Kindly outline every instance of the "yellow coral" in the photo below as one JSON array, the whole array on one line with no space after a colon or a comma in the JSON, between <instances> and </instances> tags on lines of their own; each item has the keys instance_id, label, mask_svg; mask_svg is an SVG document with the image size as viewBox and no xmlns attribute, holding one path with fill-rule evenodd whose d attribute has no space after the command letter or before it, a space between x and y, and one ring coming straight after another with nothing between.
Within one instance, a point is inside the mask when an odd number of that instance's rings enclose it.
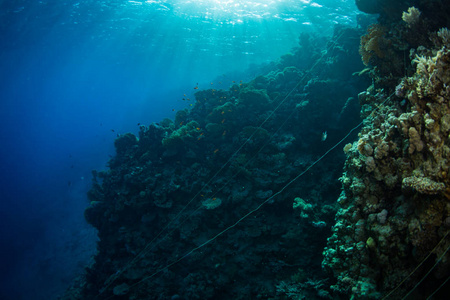
<instances>
[{"instance_id":1,"label":"yellow coral","mask_svg":"<svg viewBox=\"0 0 450 300\"><path fill-rule=\"evenodd\" d=\"M384 40L385 29L381 25L377 24L374 24L369 27L367 34L362 36L360 46L359 52L362 58L363 64L368 65L372 57L376 56L382 59L385 55L381 48L380 48Z\"/></svg>"},{"instance_id":2,"label":"yellow coral","mask_svg":"<svg viewBox=\"0 0 450 300\"><path fill-rule=\"evenodd\" d=\"M407 23L409 27L410 27L418 22L420 17L421 12L416 8L414 6L409 8L407 12L403 12L402 16L402 20Z\"/></svg>"},{"instance_id":3,"label":"yellow coral","mask_svg":"<svg viewBox=\"0 0 450 300\"><path fill-rule=\"evenodd\" d=\"M343 149L344 153L346 154L352 149L353 145L354 144L349 143L345 145Z\"/></svg>"},{"instance_id":4,"label":"yellow coral","mask_svg":"<svg viewBox=\"0 0 450 300\"><path fill-rule=\"evenodd\" d=\"M433 195L438 194L445 191L445 184L440 182L436 182L427 177L422 177L410 176L412 177L407 177L403 179L402 183L402 187L405 188L410 188L422 194L426 194Z\"/></svg>"}]
</instances>

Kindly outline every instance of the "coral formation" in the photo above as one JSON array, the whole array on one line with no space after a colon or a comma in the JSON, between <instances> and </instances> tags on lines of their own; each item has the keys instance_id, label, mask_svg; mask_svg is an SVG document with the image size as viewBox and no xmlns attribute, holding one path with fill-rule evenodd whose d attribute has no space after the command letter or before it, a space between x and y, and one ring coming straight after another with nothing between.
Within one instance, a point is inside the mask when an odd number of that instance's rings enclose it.
<instances>
[{"instance_id":1,"label":"coral formation","mask_svg":"<svg viewBox=\"0 0 450 300\"><path fill-rule=\"evenodd\" d=\"M423 284L415 289L415 298L427 298L447 277L450 269L449 256L446 250L450 245L447 234L450 230L450 225L447 221L450 215L450 207L447 192L449 188L448 174L450 156L449 119L450 109L449 77L450 64L449 47L446 29L433 28L438 21L427 13L419 14L418 9L412 8L402 15L407 25L402 27L395 18L380 19L381 24L377 25L386 28L383 38L390 41L383 44L393 48L384 50L394 55L376 56L383 59L366 59L365 63L374 66L373 77L374 83L367 91L359 94L364 124L357 142L344 148L347 154L344 174L341 178L344 190L338 201L341 206L336 216L336 221L324 252L323 267L333 273L338 281L332 287L334 291L359 299L378 299L386 295L395 298L400 298L416 285L419 280L428 270L423 268L413 274L414 269L432 253L432 259L425 261L429 264L444 255ZM402 47L409 55L410 66L406 66L403 74L383 72L397 64L396 54ZM409 33L423 17L422 28L416 30L415 42ZM421 1L415 1L421 11ZM447 19L441 19L445 26ZM418 41L426 41L421 46Z\"/></svg>"},{"instance_id":2,"label":"coral formation","mask_svg":"<svg viewBox=\"0 0 450 300\"><path fill-rule=\"evenodd\" d=\"M384 58L385 54L381 48L387 47L386 43L388 42L384 39L385 29L378 24L372 24L368 29L368 33L361 37L360 54L365 65L368 65L371 59L375 56L379 58Z\"/></svg>"},{"instance_id":3,"label":"coral formation","mask_svg":"<svg viewBox=\"0 0 450 300\"><path fill-rule=\"evenodd\" d=\"M362 30L337 26L330 41L301 34L298 48L265 67L264 73L250 81L232 85L228 90L203 90L196 93L196 101L192 109L177 112L175 119L140 127L139 137L129 134L120 135L115 143L117 154L109 161L109 170L93 173L93 185L88 194L90 205L85 212L86 220L99 230L98 253L78 289L72 289L72 299L114 298L126 299L358 299L401 298L415 287L415 298L427 298L449 275L450 188L449 172L450 150L450 57L449 10L444 1L410 0L399 1L377 0L357 0L358 7L367 13L380 13L379 24L370 26L365 36ZM287 184L333 145L358 122L358 109L363 120L357 140L344 146L344 150L326 158L298 182L285 188ZM265 202L268 202L249 218L242 218ZM358 48L366 69L358 57ZM428 277L424 276L436 262Z\"/></svg>"},{"instance_id":4,"label":"coral formation","mask_svg":"<svg viewBox=\"0 0 450 300\"><path fill-rule=\"evenodd\" d=\"M234 84L227 90L200 90L195 95L196 101L191 109L177 112L174 122L167 119L158 124L141 125L138 138L131 134L120 135L116 142L117 154L109 161L109 170L94 172L92 188L89 193L90 205L85 212L86 220L99 230L98 252L93 265L88 268L84 283L77 291L81 299L105 298L150 299L238 299L288 297L287 287L295 287L297 295L313 299L328 295L323 272L320 267L321 255L336 208L335 201L340 189L338 179L344 158L343 153L337 152L333 158L318 166L313 173L275 197L275 193L306 168L340 138L339 132L348 130L358 122L357 92L369 85L367 76L351 76L363 66L357 54L360 30L337 26L333 37L329 40L302 34L299 44L290 54L267 66L262 74L249 82ZM189 252L234 223L267 199L271 200L257 212L198 251ZM328 133L327 140L321 139L324 131ZM170 264L181 257L185 258L176 264Z\"/></svg>"},{"instance_id":5,"label":"coral formation","mask_svg":"<svg viewBox=\"0 0 450 300\"><path fill-rule=\"evenodd\" d=\"M402 16L402 20L407 23L410 28L419 22L420 15L420 11L416 8L413 6L409 8L408 8L407 12L403 12Z\"/></svg>"}]
</instances>

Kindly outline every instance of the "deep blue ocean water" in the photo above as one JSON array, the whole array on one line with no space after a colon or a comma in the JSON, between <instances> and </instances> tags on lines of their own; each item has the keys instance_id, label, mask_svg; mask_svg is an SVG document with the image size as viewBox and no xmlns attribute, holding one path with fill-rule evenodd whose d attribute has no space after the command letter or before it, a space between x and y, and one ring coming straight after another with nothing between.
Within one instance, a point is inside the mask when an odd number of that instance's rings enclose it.
<instances>
[{"instance_id":1,"label":"deep blue ocean water","mask_svg":"<svg viewBox=\"0 0 450 300\"><path fill-rule=\"evenodd\" d=\"M96 232L85 223L83 212L88 203L86 193L90 186L91 169L103 170L114 151L114 140L118 133L138 132L138 123L148 124L173 117L176 110L189 107L189 101L181 99L193 97L194 88L228 88L233 81L248 80L257 74L258 67L275 60L296 45L300 32L312 32L326 36L332 34L334 24L356 25L354 0L337 0L183 1L130 1L16 0L0 2L0 198L1 276L0 299L51 299L62 293L89 262L95 251Z\"/></svg>"}]
</instances>

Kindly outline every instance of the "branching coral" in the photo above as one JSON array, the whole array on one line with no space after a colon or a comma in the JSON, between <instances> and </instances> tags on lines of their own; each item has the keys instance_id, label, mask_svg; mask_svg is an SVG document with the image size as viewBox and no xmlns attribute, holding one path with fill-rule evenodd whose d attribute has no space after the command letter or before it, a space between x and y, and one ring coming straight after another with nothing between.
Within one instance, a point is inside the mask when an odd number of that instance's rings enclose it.
<instances>
[{"instance_id":1,"label":"branching coral","mask_svg":"<svg viewBox=\"0 0 450 300\"><path fill-rule=\"evenodd\" d=\"M450 31L445 27L440 29L437 34L440 39L441 37L441 39L445 46L446 45L450 45Z\"/></svg>"},{"instance_id":2,"label":"branching coral","mask_svg":"<svg viewBox=\"0 0 450 300\"><path fill-rule=\"evenodd\" d=\"M436 52L436 55L431 57L418 56L412 61L417 64L417 78L413 79L416 85L416 91L419 97L423 98L428 96L434 98L434 100L442 99L442 96L446 96L450 94L450 90L448 86L450 83L450 71L447 64L450 62L450 52L444 45L443 48ZM442 90L443 91L438 93L438 90Z\"/></svg>"},{"instance_id":3,"label":"branching coral","mask_svg":"<svg viewBox=\"0 0 450 300\"><path fill-rule=\"evenodd\" d=\"M421 12L416 8L413 6L409 8L407 12L403 12L402 16L402 20L407 23L409 27L414 26L412 25L417 24L420 18L420 16Z\"/></svg>"}]
</instances>

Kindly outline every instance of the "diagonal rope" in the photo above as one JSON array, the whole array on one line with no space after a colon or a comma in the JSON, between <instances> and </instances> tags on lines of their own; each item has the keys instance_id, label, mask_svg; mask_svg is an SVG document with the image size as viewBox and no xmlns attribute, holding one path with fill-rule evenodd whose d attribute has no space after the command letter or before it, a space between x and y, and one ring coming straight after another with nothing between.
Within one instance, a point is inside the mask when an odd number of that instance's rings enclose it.
<instances>
[{"instance_id":1,"label":"diagonal rope","mask_svg":"<svg viewBox=\"0 0 450 300\"><path fill-rule=\"evenodd\" d=\"M395 291L415 273L424 263L434 252L442 242L443 242L450 232L450 230L429 253L416 267L413 271L398 284L395 288L382 298L382 300L388 299ZM409 294L409 293L404 297L402 299L406 298ZM447 250L446 249L445 254L449 249L448 247ZM412 289L414 290L417 286L417 285Z\"/></svg>"},{"instance_id":2,"label":"diagonal rope","mask_svg":"<svg viewBox=\"0 0 450 300\"><path fill-rule=\"evenodd\" d=\"M441 261L442 259L445 255L450 249L450 244L449 246L444 253L437 259L435 263L432 267L422 278L403 298L402 296L402 300L406 299L425 279L434 269ZM418 268L419 267L425 262L436 249L441 242L445 239L450 231L441 239L441 240L436 246L419 265L408 277L412 275Z\"/></svg>"},{"instance_id":3,"label":"diagonal rope","mask_svg":"<svg viewBox=\"0 0 450 300\"><path fill-rule=\"evenodd\" d=\"M437 292L449 281L450 277L450 275L432 294L428 297L427 298L426 300L428 300L432 299L432 298L435 294Z\"/></svg>"}]
</instances>

